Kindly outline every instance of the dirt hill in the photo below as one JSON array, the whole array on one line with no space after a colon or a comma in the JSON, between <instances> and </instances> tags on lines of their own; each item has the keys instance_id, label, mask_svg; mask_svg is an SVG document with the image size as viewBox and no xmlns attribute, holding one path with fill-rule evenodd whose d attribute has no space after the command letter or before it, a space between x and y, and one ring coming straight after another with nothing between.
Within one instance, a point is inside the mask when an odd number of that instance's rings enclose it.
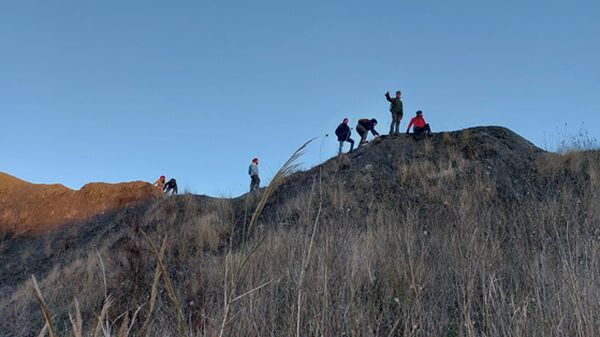
<instances>
[{"instance_id":1,"label":"dirt hill","mask_svg":"<svg viewBox=\"0 0 600 337\"><path fill-rule=\"evenodd\" d=\"M499 127L480 127L453 132L436 133L425 139L405 135L378 138L353 153L330 159L316 167L287 176L270 196L252 229L247 226L260 201L265 189L233 199L218 199L188 194L149 201L58 228L47 235L27 236L7 235L0 243L0 336L36 336L43 326L42 315L27 279L35 273L55 320L62 323L60 333L69 336L74 297L80 302L84 327L93 327L106 299L104 289L111 297L110 324L118 326L126 315L140 309L132 331L138 332L146 318L150 316L149 336L174 336L178 330L176 311L163 281L158 283L158 299L153 313L149 307L157 261L145 233L156 245L166 237L164 264L177 296L190 336L218 336L224 320L226 336L285 336L292 335L319 336L597 336L600 326L594 323L600 308L600 207L600 151L582 151L562 155L545 152L510 130ZM225 317L225 295L232 294L229 318Z\"/></svg>"},{"instance_id":2,"label":"dirt hill","mask_svg":"<svg viewBox=\"0 0 600 337\"><path fill-rule=\"evenodd\" d=\"M59 184L46 185L29 183L4 173L0 173L0 232L6 232L17 235L37 235L47 233L65 224L84 221L107 212L111 212L156 198L162 194L150 184L143 182L137 182L113 184L101 183L90 183L75 191Z\"/></svg>"}]
</instances>

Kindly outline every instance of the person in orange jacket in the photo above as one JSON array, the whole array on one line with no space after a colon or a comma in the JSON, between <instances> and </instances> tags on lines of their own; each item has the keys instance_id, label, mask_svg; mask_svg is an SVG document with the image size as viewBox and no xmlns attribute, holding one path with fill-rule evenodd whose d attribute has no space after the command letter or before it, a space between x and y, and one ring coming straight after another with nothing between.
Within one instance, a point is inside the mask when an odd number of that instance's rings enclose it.
<instances>
[{"instance_id":1,"label":"person in orange jacket","mask_svg":"<svg viewBox=\"0 0 600 337\"><path fill-rule=\"evenodd\" d=\"M422 134L427 135L431 133L430 125L426 122L423 116L423 114L421 110L420 110L416 112L416 116L412 118L409 124L406 132L407 134L410 132L410 128L414 125L413 129L413 133L416 135L420 135Z\"/></svg>"}]
</instances>

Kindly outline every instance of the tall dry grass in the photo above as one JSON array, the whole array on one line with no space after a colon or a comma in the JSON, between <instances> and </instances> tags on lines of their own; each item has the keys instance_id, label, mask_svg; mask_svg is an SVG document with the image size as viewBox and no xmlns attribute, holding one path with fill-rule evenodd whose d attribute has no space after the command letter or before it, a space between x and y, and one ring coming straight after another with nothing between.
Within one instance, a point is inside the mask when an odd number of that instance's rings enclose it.
<instances>
[{"instance_id":1,"label":"tall dry grass","mask_svg":"<svg viewBox=\"0 0 600 337\"><path fill-rule=\"evenodd\" d=\"M541 157L536 164L539 193L531 193L507 203L497 181L469 163L467 156L455 152L445 161L396 164L398 174L392 178L370 175L350 184L336 174L316 177L311 188L279 205L276 220L258 215L247 226L235 226L242 214L233 202L206 203L189 196L170 199L154 207L145 218L149 240L132 228L128 242L114 251L100 247L106 273L106 292L113 300L106 300L101 269L95 252L45 276L38 285L57 336L81 331L94 331L102 315L101 332L113 337L126 330L130 336L443 336L573 336L590 337L600 335L600 209L600 158L596 152ZM2 333L9 336L37 335L46 323L30 287L24 287L10 297L15 306L1 309L11 327ZM258 199L249 203L252 210L262 203ZM244 233L242 242L234 238L239 231ZM74 298L81 300L75 309ZM161 250L155 242L164 242Z\"/></svg>"}]
</instances>

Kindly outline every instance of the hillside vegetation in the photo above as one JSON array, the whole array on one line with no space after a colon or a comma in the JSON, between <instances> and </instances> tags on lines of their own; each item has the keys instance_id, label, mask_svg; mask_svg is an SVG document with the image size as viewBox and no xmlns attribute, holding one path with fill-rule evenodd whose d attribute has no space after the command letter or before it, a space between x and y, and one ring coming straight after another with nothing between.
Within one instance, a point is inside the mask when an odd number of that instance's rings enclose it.
<instances>
[{"instance_id":1,"label":"hillside vegetation","mask_svg":"<svg viewBox=\"0 0 600 337\"><path fill-rule=\"evenodd\" d=\"M235 199L219 199L193 195L183 195L151 201L36 237L17 237L6 233L1 244L0 336L35 336L44 328L61 336L102 336L583 336L600 335L600 220L600 152L586 151L557 154L545 152L506 128L482 127L433 135L429 138L381 137L349 155L334 158L308 171L289 174L267 189ZM30 275L35 275L44 304L37 298Z\"/></svg>"}]
</instances>

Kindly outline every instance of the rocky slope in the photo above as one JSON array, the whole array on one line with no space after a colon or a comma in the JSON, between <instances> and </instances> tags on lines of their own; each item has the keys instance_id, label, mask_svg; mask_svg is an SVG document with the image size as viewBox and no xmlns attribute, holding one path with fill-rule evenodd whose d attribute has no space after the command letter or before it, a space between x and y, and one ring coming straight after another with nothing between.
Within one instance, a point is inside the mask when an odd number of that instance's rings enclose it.
<instances>
[{"instance_id":1,"label":"rocky slope","mask_svg":"<svg viewBox=\"0 0 600 337\"><path fill-rule=\"evenodd\" d=\"M45 234L65 224L85 221L97 216L135 205L139 203L149 201L161 195L160 191L150 184L143 182L137 182L113 184L101 183L90 183L75 191L59 184L46 185L29 183L4 173L0 173L0 232L16 235L34 235Z\"/></svg>"}]
</instances>

